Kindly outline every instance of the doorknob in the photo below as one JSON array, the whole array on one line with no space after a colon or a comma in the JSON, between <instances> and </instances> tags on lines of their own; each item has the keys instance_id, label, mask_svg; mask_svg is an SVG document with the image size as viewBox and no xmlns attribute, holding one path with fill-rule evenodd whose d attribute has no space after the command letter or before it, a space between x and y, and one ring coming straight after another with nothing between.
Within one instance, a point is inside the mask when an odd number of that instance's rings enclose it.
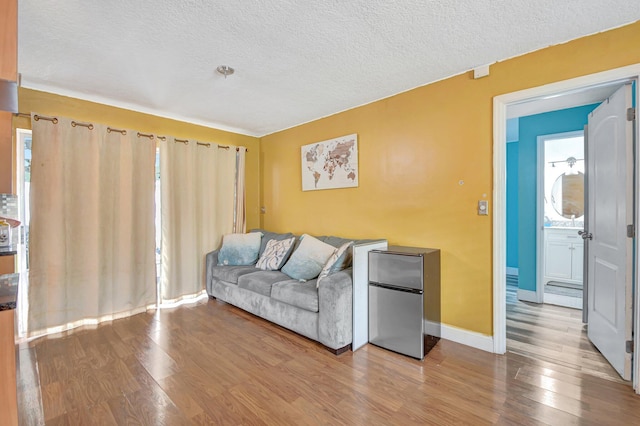
<instances>
[{"instance_id":1,"label":"doorknob","mask_svg":"<svg viewBox=\"0 0 640 426\"><path fill-rule=\"evenodd\" d=\"M592 240L593 237L591 233L587 232L588 231L580 230L582 231L578 231L578 234L583 238L581 239L585 240L587 239Z\"/></svg>"}]
</instances>

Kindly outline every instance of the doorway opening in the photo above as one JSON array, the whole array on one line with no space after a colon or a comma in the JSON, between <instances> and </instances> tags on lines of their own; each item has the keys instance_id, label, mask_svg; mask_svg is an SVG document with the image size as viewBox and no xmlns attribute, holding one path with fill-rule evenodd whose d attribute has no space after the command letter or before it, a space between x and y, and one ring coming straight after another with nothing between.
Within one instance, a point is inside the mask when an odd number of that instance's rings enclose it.
<instances>
[{"instance_id":1,"label":"doorway opening","mask_svg":"<svg viewBox=\"0 0 640 426\"><path fill-rule=\"evenodd\" d=\"M630 66L534 88L499 96L494 98L494 225L493 229L494 239L493 247L494 295L494 352L503 354L506 350L506 303L507 289L506 266L506 125L509 110L521 108L530 108L534 101L545 104L556 98L565 98L569 95L595 90L614 84L619 85L630 80L637 80L640 75L640 64ZM633 385L638 393L638 360L635 356L632 367ZM637 331L640 324L640 315L636 308L633 312L633 328ZM638 264L639 252L634 249L631 253L634 263ZM639 306L639 295L635 290L632 302L634 306ZM634 268L632 282L637 282L638 270ZM637 209L633 212L634 222L638 224L638 214ZM633 337L634 346L638 347L638 332ZM638 123L636 119L633 124L635 134L638 134ZM633 180L637 187L638 176L634 175ZM634 90L636 98L638 89L636 84ZM637 163L637 150L633 155Z\"/></svg>"},{"instance_id":2,"label":"doorway opening","mask_svg":"<svg viewBox=\"0 0 640 426\"><path fill-rule=\"evenodd\" d=\"M583 285L584 243L580 233L584 228L585 203L584 178L585 169L584 152L584 131L575 131L537 137L538 153L537 217L538 265L537 293L542 293L542 302L581 310L583 306Z\"/></svg>"},{"instance_id":3,"label":"doorway opening","mask_svg":"<svg viewBox=\"0 0 640 426\"><path fill-rule=\"evenodd\" d=\"M582 129L587 122L588 114L599 104L595 103L585 106L577 106L516 118L518 133L508 144L507 159L507 182L514 180L519 181L520 191L516 195L523 208L514 203L514 190L507 192L507 217L520 216L524 225L522 241L518 241L518 235L507 237L507 351L542 362L551 370L592 376L618 383L626 383L590 341L582 317L583 292L582 287L584 241L578 233L584 229L585 197L584 199L584 130L563 131L569 129ZM519 286L518 277L511 274L509 268L519 265L511 252L515 241L520 247L519 252L524 259L523 285ZM534 163L535 167L522 173L513 158L514 152L525 163ZM531 234L536 238L525 238Z\"/></svg>"},{"instance_id":4,"label":"doorway opening","mask_svg":"<svg viewBox=\"0 0 640 426\"><path fill-rule=\"evenodd\" d=\"M17 300L18 310L17 324L18 338L26 336L28 312L29 307L27 293L28 295L29 244L30 200L31 162L32 130L17 128L16 133L16 192L18 200L18 210L20 223L15 270L20 274L20 282Z\"/></svg>"}]
</instances>

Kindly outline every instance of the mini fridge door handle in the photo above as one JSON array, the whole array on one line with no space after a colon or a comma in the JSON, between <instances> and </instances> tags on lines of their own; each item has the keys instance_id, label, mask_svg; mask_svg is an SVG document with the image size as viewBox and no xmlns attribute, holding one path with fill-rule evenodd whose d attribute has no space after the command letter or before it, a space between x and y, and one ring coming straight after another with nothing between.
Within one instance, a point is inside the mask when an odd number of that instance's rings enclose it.
<instances>
[{"instance_id":1,"label":"mini fridge door handle","mask_svg":"<svg viewBox=\"0 0 640 426\"><path fill-rule=\"evenodd\" d=\"M423 294L423 291L418 289L398 286L394 286L394 285L376 282L369 282L369 285L372 286L382 288L409 293L416 294Z\"/></svg>"}]
</instances>

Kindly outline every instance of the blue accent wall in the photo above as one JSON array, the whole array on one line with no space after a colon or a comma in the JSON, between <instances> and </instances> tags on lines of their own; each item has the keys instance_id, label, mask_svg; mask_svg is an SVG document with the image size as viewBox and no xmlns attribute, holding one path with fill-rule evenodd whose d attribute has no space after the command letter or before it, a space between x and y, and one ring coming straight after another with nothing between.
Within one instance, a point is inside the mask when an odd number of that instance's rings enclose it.
<instances>
[{"instance_id":1,"label":"blue accent wall","mask_svg":"<svg viewBox=\"0 0 640 426\"><path fill-rule=\"evenodd\" d=\"M519 276L519 288L525 290L536 291L536 211L537 153L537 136L582 130L587 123L588 115L598 104L584 106L519 118L519 125L517 179L518 185L517 195L518 217L517 223L518 231L517 245ZM507 165L507 182L509 182L509 169ZM507 196L507 211L509 211L509 197ZM509 252L509 241L507 241L507 252Z\"/></svg>"},{"instance_id":2,"label":"blue accent wall","mask_svg":"<svg viewBox=\"0 0 640 426\"><path fill-rule=\"evenodd\" d=\"M517 118L507 119L507 142L517 142L519 137L519 119Z\"/></svg>"},{"instance_id":3,"label":"blue accent wall","mask_svg":"<svg viewBox=\"0 0 640 426\"><path fill-rule=\"evenodd\" d=\"M507 205L506 218L507 250L507 267L518 268L518 156L519 118L507 119L507 164L506 199Z\"/></svg>"},{"instance_id":4,"label":"blue accent wall","mask_svg":"<svg viewBox=\"0 0 640 426\"><path fill-rule=\"evenodd\" d=\"M518 180L519 143L517 141L507 143L506 186L506 201L507 205L506 214L507 261L507 267L518 268Z\"/></svg>"}]
</instances>

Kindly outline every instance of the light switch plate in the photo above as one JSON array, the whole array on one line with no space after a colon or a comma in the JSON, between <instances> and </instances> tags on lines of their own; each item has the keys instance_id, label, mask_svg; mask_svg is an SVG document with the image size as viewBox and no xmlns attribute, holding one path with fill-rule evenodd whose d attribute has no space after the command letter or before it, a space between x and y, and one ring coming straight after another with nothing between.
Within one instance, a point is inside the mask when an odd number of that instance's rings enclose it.
<instances>
[{"instance_id":1,"label":"light switch plate","mask_svg":"<svg viewBox=\"0 0 640 426\"><path fill-rule=\"evenodd\" d=\"M479 200L478 203L478 215L488 215L488 201L486 200Z\"/></svg>"}]
</instances>

